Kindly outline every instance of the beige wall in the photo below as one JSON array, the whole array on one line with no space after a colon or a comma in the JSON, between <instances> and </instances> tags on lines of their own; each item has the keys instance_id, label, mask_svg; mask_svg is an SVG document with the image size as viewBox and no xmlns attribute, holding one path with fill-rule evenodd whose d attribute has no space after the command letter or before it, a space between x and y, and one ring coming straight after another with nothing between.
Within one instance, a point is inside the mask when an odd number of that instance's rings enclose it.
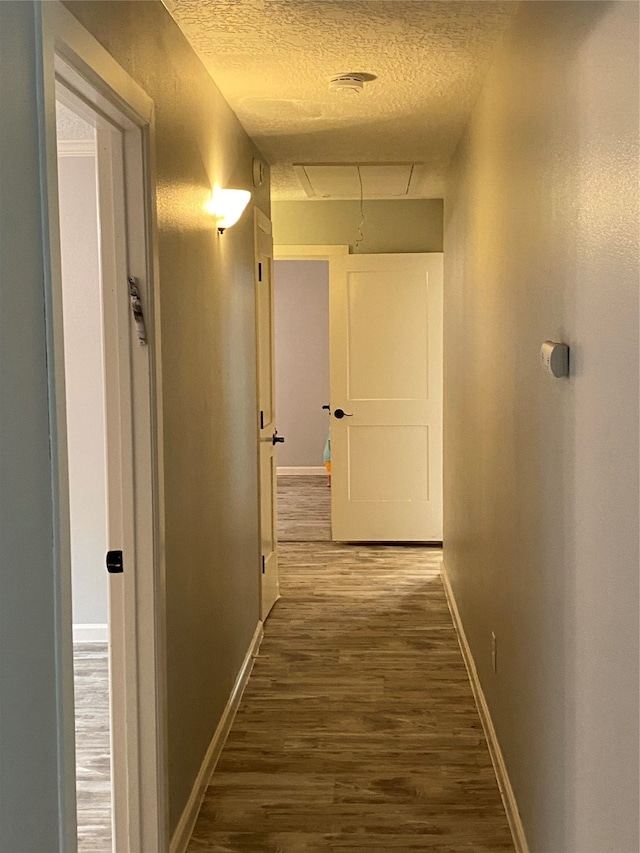
<instances>
[{"instance_id":1,"label":"beige wall","mask_svg":"<svg viewBox=\"0 0 640 853\"><path fill-rule=\"evenodd\" d=\"M98 228L95 156L63 156L58 158L59 198L64 322L65 384L69 462L69 483L73 612L73 624L106 624L108 620L108 591L105 558L107 549L106 466L106 433L105 426L103 345L98 243Z\"/></svg>"},{"instance_id":2,"label":"beige wall","mask_svg":"<svg viewBox=\"0 0 640 853\"><path fill-rule=\"evenodd\" d=\"M273 214L274 242L278 245L333 244L350 245L353 253L378 253L441 252L443 244L443 203L441 199L418 199L414 200L370 200L364 202L365 223L363 227L364 240L356 247L361 216L359 201L307 201L273 202Z\"/></svg>"},{"instance_id":3,"label":"beige wall","mask_svg":"<svg viewBox=\"0 0 640 853\"><path fill-rule=\"evenodd\" d=\"M160 301L162 328L166 523L169 780L170 823L173 829L182 811L258 621L258 544L253 236L251 210L220 238L202 208L214 184L252 189L251 166L257 152L176 25L159 2L67 2L67 7L155 101ZM256 196L261 208L268 214L268 180Z\"/></svg>"},{"instance_id":4,"label":"beige wall","mask_svg":"<svg viewBox=\"0 0 640 853\"><path fill-rule=\"evenodd\" d=\"M523 3L491 71L454 160L445 215L445 562L506 759L533 853L635 853L638 849L638 11L637 3ZM543 372L538 360L539 344L548 337L571 345L571 378L556 380ZM491 668L491 631L498 639L498 674Z\"/></svg>"}]
</instances>

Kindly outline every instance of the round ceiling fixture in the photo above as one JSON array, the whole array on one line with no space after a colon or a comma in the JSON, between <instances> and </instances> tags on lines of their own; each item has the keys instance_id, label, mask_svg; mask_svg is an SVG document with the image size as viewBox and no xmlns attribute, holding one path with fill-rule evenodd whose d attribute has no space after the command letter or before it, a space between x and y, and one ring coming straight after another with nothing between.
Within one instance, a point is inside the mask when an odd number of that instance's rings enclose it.
<instances>
[{"instance_id":1,"label":"round ceiling fixture","mask_svg":"<svg viewBox=\"0 0 640 853\"><path fill-rule=\"evenodd\" d=\"M364 83L376 79L374 75L363 73L344 73L330 77L329 84L330 91L347 93L348 94L356 94L361 92L364 88Z\"/></svg>"}]
</instances>

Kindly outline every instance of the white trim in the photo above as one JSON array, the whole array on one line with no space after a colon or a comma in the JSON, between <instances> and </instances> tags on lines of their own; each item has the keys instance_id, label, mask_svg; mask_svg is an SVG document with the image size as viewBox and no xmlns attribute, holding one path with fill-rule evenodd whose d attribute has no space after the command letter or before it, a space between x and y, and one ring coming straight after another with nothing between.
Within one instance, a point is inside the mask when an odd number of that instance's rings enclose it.
<instances>
[{"instance_id":1,"label":"white trim","mask_svg":"<svg viewBox=\"0 0 640 853\"><path fill-rule=\"evenodd\" d=\"M277 469L277 476L285 475L283 476L296 475L326 475L326 470L324 466L309 466L295 467L279 466Z\"/></svg>"},{"instance_id":2,"label":"white trim","mask_svg":"<svg viewBox=\"0 0 640 853\"><path fill-rule=\"evenodd\" d=\"M96 144L94 139L83 139L77 140L59 139L57 142L57 151L58 157L96 157Z\"/></svg>"},{"instance_id":3,"label":"white trim","mask_svg":"<svg viewBox=\"0 0 640 853\"><path fill-rule=\"evenodd\" d=\"M475 664L466 636L452 588L443 565L441 575L447 601L454 625L485 735L503 803L515 846L516 853L530 853L515 796L509 777L508 772Z\"/></svg>"},{"instance_id":4,"label":"white trim","mask_svg":"<svg viewBox=\"0 0 640 853\"><path fill-rule=\"evenodd\" d=\"M320 260L349 254L349 245L274 245L274 260Z\"/></svg>"},{"instance_id":5,"label":"white trim","mask_svg":"<svg viewBox=\"0 0 640 853\"><path fill-rule=\"evenodd\" d=\"M106 644L108 641L108 623L81 623L73 625L73 643L101 643Z\"/></svg>"},{"instance_id":6,"label":"white trim","mask_svg":"<svg viewBox=\"0 0 640 853\"><path fill-rule=\"evenodd\" d=\"M264 634L263 623L259 621L224 710L206 753L195 781L189 798L174 832L170 846L170 853L185 853L195 826L200 809L209 783L231 728L245 688L249 679Z\"/></svg>"},{"instance_id":7,"label":"white trim","mask_svg":"<svg viewBox=\"0 0 640 853\"><path fill-rule=\"evenodd\" d=\"M267 235L272 236L272 222L264 212L256 206L254 208L254 221L256 226Z\"/></svg>"}]
</instances>

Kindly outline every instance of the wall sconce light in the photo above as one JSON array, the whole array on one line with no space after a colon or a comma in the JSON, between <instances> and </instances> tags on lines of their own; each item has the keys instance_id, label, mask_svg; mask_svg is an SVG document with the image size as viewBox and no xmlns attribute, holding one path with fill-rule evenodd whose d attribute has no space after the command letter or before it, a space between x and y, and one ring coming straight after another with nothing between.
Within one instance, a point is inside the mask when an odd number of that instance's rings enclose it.
<instances>
[{"instance_id":1,"label":"wall sconce light","mask_svg":"<svg viewBox=\"0 0 640 853\"><path fill-rule=\"evenodd\" d=\"M234 225L239 220L247 205L251 197L251 192L245 190L233 189L222 189L217 186L214 190L212 198L206 205L207 211L215 217L218 232L221 234L228 228Z\"/></svg>"}]
</instances>

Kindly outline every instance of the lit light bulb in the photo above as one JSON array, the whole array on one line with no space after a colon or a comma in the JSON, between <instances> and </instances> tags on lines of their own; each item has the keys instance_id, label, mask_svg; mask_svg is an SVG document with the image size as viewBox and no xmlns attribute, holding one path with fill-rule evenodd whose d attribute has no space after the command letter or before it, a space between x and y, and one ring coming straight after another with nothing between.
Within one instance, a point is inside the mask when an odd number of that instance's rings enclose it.
<instances>
[{"instance_id":1,"label":"lit light bulb","mask_svg":"<svg viewBox=\"0 0 640 853\"><path fill-rule=\"evenodd\" d=\"M232 189L224 189L217 187L214 190L212 198L205 206L207 211L215 217L217 228L220 233L237 223L248 204L251 198L251 192L246 190Z\"/></svg>"}]
</instances>

